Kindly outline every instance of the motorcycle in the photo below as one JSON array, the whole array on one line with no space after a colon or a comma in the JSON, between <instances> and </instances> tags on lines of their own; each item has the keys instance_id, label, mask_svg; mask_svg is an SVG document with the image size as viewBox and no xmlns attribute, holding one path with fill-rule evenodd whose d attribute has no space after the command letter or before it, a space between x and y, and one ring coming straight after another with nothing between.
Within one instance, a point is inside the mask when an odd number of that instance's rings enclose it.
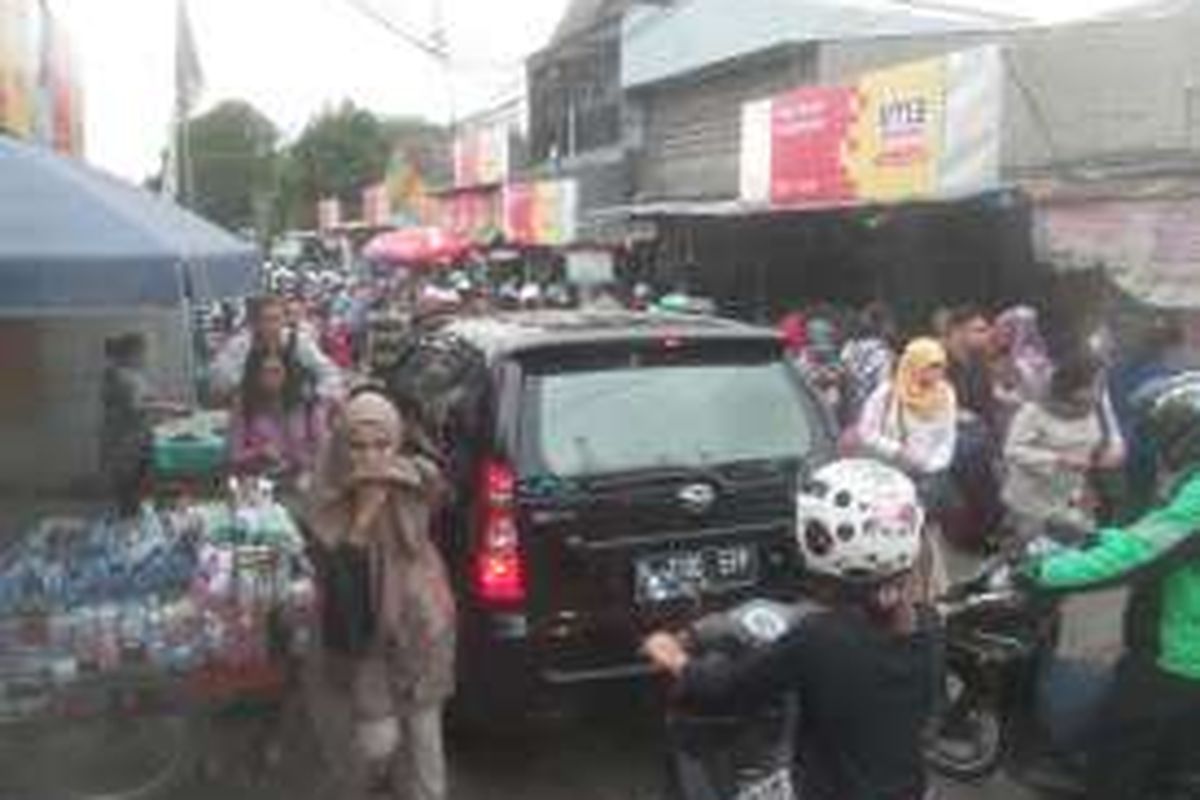
<instances>
[{"instance_id":1,"label":"motorcycle","mask_svg":"<svg viewBox=\"0 0 1200 800\"><path fill-rule=\"evenodd\" d=\"M1061 623L1060 603L1053 597L1020 590L1013 582L1014 568L1024 560L1044 555L1061 545L1045 537L986 561L973 577L951 587L938 603L944 622L945 666L938 710L927 734L925 761L933 772L958 781L977 782L1003 769L1011 778L1034 790L1069 797L1083 797L1089 741L1111 683L1111 669L1101 665L1055 657ZM1154 797L1183 800L1200 798L1200 765L1188 764L1163 777L1163 787Z\"/></svg>"},{"instance_id":2,"label":"motorcycle","mask_svg":"<svg viewBox=\"0 0 1200 800\"><path fill-rule=\"evenodd\" d=\"M675 698L668 705L666 727L669 781L673 796L679 800L795 800L791 735L798 711L795 698L786 698L777 705L751 712L736 712L719 706L705 707ZM770 645L789 632L814 607L756 599L722 612L707 615L691 625L684 636L691 658L737 660Z\"/></svg>"}]
</instances>

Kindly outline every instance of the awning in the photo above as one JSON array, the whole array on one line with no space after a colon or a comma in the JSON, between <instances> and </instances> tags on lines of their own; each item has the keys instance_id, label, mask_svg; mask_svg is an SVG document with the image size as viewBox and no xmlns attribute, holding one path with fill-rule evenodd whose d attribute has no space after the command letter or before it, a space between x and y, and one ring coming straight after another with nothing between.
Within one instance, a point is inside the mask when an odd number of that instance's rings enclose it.
<instances>
[{"instance_id":1,"label":"awning","mask_svg":"<svg viewBox=\"0 0 1200 800\"><path fill-rule=\"evenodd\" d=\"M595 209L586 214L587 221L595 223L675 217L714 218L727 218L796 213L829 212L862 209L883 209L907 207L934 207L969 201L991 196L1002 197L1014 191L1016 187L1004 186L988 191L935 199L908 200L894 203L882 203L851 200L843 202L820 202L782 205L753 202L736 199L710 200L675 200L653 201Z\"/></svg>"},{"instance_id":2,"label":"awning","mask_svg":"<svg viewBox=\"0 0 1200 800\"><path fill-rule=\"evenodd\" d=\"M1034 240L1037 257L1062 270L1101 268L1122 289L1143 302L1165 308L1200 308L1200 197L1181 196L1173 198L1139 199L1113 199L1071 202L1042 202L1035 206Z\"/></svg>"},{"instance_id":3,"label":"awning","mask_svg":"<svg viewBox=\"0 0 1200 800\"><path fill-rule=\"evenodd\" d=\"M44 148L0 135L0 314L59 309L79 310L178 305L182 300L206 301L249 294L255 286L259 259L254 247L178 206L72 159L63 158Z\"/></svg>"}]
</instances>

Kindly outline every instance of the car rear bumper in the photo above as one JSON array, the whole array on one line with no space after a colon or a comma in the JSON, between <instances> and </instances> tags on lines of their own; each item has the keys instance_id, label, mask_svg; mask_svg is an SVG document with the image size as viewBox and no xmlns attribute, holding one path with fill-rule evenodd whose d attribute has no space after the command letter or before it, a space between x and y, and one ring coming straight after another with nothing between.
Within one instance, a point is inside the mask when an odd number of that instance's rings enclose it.
<instances>
[{"instance_id":1,"label":"car rear bumper","mask_svg":"<svg viewBox=\"0 0 1200 800\"><path fill-rule=\"evenodd\" d=\"M595 659L567 664L549 663L548 655L533 644L523 615L480 615L466 624L460 634L458 675L459 680L455 703L459 716L468 722L499 723L515 722L537 716L556 715L579 699L588 688L642 682L653 673L648 665L624 653L606 660L595 652Z\"/></svg>"}]
</instances>

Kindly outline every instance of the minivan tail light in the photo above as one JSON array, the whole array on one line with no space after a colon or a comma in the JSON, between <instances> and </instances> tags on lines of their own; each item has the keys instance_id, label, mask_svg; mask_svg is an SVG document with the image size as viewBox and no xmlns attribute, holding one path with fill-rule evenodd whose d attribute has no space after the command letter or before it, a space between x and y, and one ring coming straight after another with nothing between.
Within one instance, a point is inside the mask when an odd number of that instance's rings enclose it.
<instances>
[{"instance_id":1,"label":"minivan tail light","mask_svg":"<svg viewBox=\"0 0 1200 800\"><path fill-rule=\"evenodd\" d=\"M515 474L509 465L501 461L489 460L483 466L480 483L480 498L477 547L474 562L475 590L480 600L490 605L518 605L526 598L525 567L521 556L515 504Z\"/></svg>"}]
</instances>

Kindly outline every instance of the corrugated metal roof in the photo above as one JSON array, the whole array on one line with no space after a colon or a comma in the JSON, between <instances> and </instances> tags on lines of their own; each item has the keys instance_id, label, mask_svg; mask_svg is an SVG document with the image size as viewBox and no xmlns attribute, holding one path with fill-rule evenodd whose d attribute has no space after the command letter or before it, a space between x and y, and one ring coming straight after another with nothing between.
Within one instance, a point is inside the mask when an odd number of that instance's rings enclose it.
<instances>
[{"instance_id":1,"label":"corrugated metal roof","mask_svg":"<svg viewBox=\"0 0 1200 800\"><path fill-rule=\"evenodd\" d=\"M1187 14L1194 14L1200 12L1200 2L1196 0L1133 0L1130 4L1121 6L1103 14L1093 15L1093 18L1101 20L1152 19L1177 16Z\"/></svg>"},{"instance_id":2,"label":"corrugated metal roof","mask_svg":"<svg viewBox=\"0 0 1200 800\"><path fill-rule=\"evenodd\" d=\"M571 0L550 41L550 47L585 33L594 28L605 20L620 16L635 0Z\"/></svg>"},{"instance_id":3,"label":"corrugated metal roof","mask_svg":"<svg viewBox=\"0 0 1200 800\"><path fill-rule=\"evenodd\" d=\"M879 0L683 0L671 8L633 6L623 21L622 60L622 86L630 88L658 82L732 59L788 44L861 38L993 30L1004 26L995 16Z\"/></svg>"}]
</instances>

